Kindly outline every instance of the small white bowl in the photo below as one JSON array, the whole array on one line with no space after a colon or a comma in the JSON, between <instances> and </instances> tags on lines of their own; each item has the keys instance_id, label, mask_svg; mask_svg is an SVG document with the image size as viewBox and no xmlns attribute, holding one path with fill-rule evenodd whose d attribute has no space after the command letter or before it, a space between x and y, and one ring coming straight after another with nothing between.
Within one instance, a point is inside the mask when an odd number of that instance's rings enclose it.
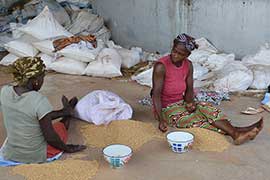
<instances>
[{"instance_id":1,"label":"small white bowl","mask_svg":"<svg viewBox=\"0 0 270 180\"><path fill-rule=\"evenodd\" d=\"M194 135L188 132L178 131L172 131L174 132L169 132L167 135L167 140L173 152L180 153L188 152L192 147L192 146L194 139Z\"/></svg>"},{"instance_id":2,"label":"small white bowl","mask_svg":"<svg viewBox=\"0 0 270 180\"><path fill-rule=\"evenodd\" d=\"M108 146L103 149L103 155L105 159L110 165L113 168L118 168L122 167L131 159L132 153L132 149L128 146L120 144L113 144Z\"/></svg>"}]
</instances>

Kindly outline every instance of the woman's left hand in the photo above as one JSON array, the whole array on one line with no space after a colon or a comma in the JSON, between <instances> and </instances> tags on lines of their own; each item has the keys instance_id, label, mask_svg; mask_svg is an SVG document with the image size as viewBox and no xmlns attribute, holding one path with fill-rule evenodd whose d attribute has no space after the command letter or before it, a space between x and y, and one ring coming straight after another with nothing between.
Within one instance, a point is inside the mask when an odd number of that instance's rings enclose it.
<instances>
[{"instance_id":1,"label":"woman's left hand","mask_svg":"<svg viewBox=\"0 0 270 180\"><path fill-rule=\"evenodd\" d=\"M196 109L196 103L194 102L190 102L192 103L187 103L186 106L186 108L189 113L193 113Z\"/></svg>"}]
</instances>

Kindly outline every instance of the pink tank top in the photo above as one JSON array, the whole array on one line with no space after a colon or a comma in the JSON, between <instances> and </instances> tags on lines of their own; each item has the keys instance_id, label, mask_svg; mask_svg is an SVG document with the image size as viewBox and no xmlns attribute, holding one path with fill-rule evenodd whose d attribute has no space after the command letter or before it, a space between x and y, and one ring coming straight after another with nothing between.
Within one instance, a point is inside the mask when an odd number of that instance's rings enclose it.
<instances>
[{"instance_id":1,"label":"pink tank top","mask_svg":"<svg viewBox=\"0 0 270 180\"><path fill-rule=\"evenodd\" d=\"M188 59L185 59L180 67L175 66L171 61L170 59L170 55L169 55L160 59L158 62L162 63L165 67L166 71L163 88L161 95L161 99L162 107L164 108L171 104L175 103L181 100L183 100L183 96L186 90L186 79L188 75L189 69L189 65L190 63Z\"/></svg>"}]
</instances>

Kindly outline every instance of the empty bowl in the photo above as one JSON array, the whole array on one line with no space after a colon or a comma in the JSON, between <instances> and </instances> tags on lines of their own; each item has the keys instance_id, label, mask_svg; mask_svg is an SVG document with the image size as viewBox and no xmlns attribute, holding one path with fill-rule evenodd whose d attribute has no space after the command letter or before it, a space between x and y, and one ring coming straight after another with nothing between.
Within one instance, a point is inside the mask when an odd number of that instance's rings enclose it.
<instances>
[{"instance_id":1,"label":"empty bowl","mask_svg":"<svg viewBox=\"0 0 270 180\"><path fill-rule=\"evenodd\" d=\"M120 144L113 144L108 146L103 149L103 155L105 159L110 165L113 168L118 168L122 167L131 159L132 153L132 149L128 146Z\"/></svg>"},{"instance_id":2,"label":"empty bowl","mask_svg":"<svg viewBox=\"0 0 270 180\"><path fill-rule=\"evenodd\" d=\"M194 139L194 135L188 132L178 131L174 131L167 134L167 140L173 152L180 153L188 152L192 147L192 146Z\"/></svg>"}]
</instances>

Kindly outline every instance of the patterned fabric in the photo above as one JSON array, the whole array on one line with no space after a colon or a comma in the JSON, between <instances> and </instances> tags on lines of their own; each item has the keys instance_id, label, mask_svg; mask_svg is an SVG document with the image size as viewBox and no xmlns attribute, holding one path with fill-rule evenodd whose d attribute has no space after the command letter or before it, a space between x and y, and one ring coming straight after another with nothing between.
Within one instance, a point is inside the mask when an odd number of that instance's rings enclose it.
<instances>
[{"instance_id":1,"label":"patterned fabric","mask_svg":"<svg viewBox=\"0 0 270 180\"><path fill-rule=\"evenodd\" d=\"M89 42L94 46L92 47L96 47L96 37L93 35L89 35L85 36L81 35L79 36L73 36L71 37L58 39L53 41L53 45L55 49L55 51L59 51L69 45L75 43L79 43L81 41Z\"/></svg>"},{"instance_id":2,"label":"patterned fabric","mask_svg":"<svg viewBox=\"0 0 270 180\"><path fill-rule=\"evenodd\" d=\"M10 72L13 74L15 82L19 85L25 85L31 77L32 78L33 78L45 73L45 69L46 67L40 57L22 57L24 58L20 58L13 63L10 67Z\"/></svg>"},{"instance_id":3,"label":"patterned fabric","mask_svg":"<svg viewBox=\"0 0 270 180\"><path fill-rule=\"evenodd\" d=\"M181 34L177 36L176 40L181 43L184 44L184 45L189 52L193 51L194 49L198 48L198 45L196 43L194 38L185 34Z\"/></svg>"},{"instance_id":4,"label":"patterned fabric","mask_svg":"<svg viewBox=\"0 0 270 180\"><path fill-rule=\"evenodd\" d=\"M220 120L228 120L227 116L222 113L221 110L215 107L210 103L206 102L197 102L196 105L196 111L192 113L189 113L186 109L186 104L183 100L179 102L171 105L167 107L162 109L162 116L164 120L166 120L169 125L170 126L180 128L189 128L196 127L205 128L211 130L217 131L221 133L225 133L211 125L214 122Z\"/></svg>"}]
</instances>

